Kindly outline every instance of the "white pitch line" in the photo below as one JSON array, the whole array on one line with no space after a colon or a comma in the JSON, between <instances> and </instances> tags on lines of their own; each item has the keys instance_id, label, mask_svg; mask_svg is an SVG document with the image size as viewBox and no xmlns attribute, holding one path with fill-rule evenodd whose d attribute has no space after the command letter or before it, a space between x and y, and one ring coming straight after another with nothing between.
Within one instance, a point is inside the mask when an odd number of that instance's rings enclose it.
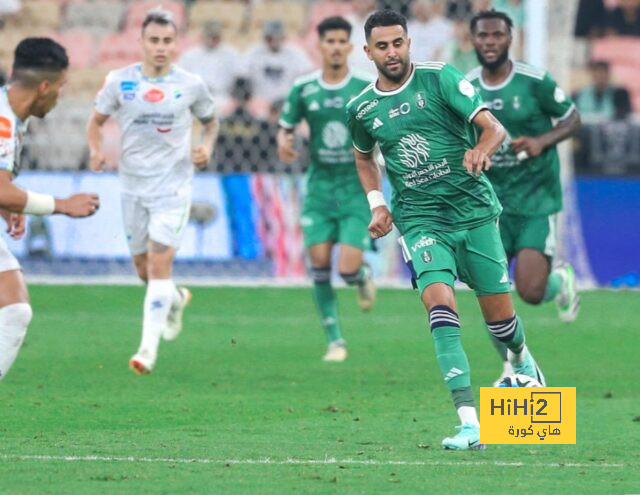
<instances>
[{"instance_id":1,"label":"white pitch line","mask_svg":"<svg viewBox=\"0 0 640 495\"><path fill-rule=\"evenodd\" d=\"M339 459L329 457L322 459L299 459L289 458L282 460L268 458L254 459L225 459L227 460L204 458L158 458L127 456L100 456L96 455L78 456L32 455L6 454L0 454L0 459L10 461L48 461L71 462L117 462L140 463L179 464L245 465L352 465L375 466L483 466L551 468L556 467L585 468L623 468L627 465L620 463L533 463L502 461L440 461L436 460L428 461L379 460Z\"/></svg>"}]
</instances>

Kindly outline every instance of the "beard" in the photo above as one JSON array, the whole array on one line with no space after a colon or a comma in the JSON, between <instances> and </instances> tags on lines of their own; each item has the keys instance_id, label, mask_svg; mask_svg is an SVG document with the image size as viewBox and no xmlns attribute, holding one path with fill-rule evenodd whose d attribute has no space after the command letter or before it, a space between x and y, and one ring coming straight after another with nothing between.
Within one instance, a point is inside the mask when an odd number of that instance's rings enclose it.
<instances>
[{"instance_id":1,"label":"beard","mask_svg":"<svg viewBox=\"0 0 640 495\"><path fill-rule=\"evenodd\" d=\"M476 55L479 62L482 66L490 71L495 71L503 64L507 61L509 56L508 49L506 49L501 53L498 56L495 61L489 62L482 56L480 52L476 48Z\"/></svg>"},{"instance_id":2,"label":"beard","mask_svg":"<svg viewBox=\"0 0 640 495\"><path fill-rule=\"evenodd\" d=\"M387 69L386 65L382 64L375 63L377 68L386 78L395 83L401 82L402 80L407 74L410 69L410 60L406 59L401 61L401 70L397 73L392 72Z\"/></svg>"}]
</instances>

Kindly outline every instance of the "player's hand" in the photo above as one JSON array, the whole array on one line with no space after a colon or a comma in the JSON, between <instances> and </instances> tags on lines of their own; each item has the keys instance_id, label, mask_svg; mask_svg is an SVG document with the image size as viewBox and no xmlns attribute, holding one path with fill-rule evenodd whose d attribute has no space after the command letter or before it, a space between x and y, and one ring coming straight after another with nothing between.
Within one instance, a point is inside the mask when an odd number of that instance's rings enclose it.
<instances>
[{"instance_id":1,"label":"player's hand","mask_svg":"<svg viewBox=\"0 0 640 495\"><path fill-rule=\"evenodd\" d=\"M537 138L525 136L523 136L512 139L511 144L512 147L515 152L524 159L536 157L540 155L544 150L543 144Z\"/></svg>"},{"instance_id":2,"label":"player's hand","mask_svg":"<svg viewBox=\"0 0 640 495\"><path fill-rule=\"evenodd\" d=\"M475 148L467 151L466 150L463 161L463 164L468 173L473 174L479 176L482 172L490 169L491 165L491 160L487 154Z\"/></svg>"},{"instance_id":3,"label":"player's hand","mask_svg":"<svg viewBox=\"0 0 640 495\"><path fill-rule=\"evenodd\" d=\"M299 155L298 151L294 148L294 142L295 138L293 132L286 132L278 136L278 154L280 161L286 164L292 164L298 159Z\"/></svg>"},{"instance_id":4,"label":"player's hand","mask_svg":"<svg viewBox=\"0 0 640 495\"><path fill-rule=\"evenodd\" d=\"M206 168L210 160L213 150L213 149L208 147L204 145L196 146L192 151L192 160L195 166L200 170L202 170Z\"/></svg>"},{"instance_id":5,"label":"player's hand","mask_svg":"<svg viewBox=\"0 0 640 495\"><path fill-rule=\"evenodd\" d=\"M105 169L106 163L106 157L102 151L91 151L89 159L89 169L94 172L101 172Z\"/></svg>"},{"instance_id":6,"label":"player's hand","mask_svg":"<svg viewBox=\"0 0 640 495\"><path fill-rule=\"evenodd\" d=\"M11 238L15 240L21 239L24 235L26 231L26 215L22 214L15 213L11 213L7 220L7 229L6 231Z\"/></svg>"},{"instance_id":7,"label":"player's hand","mask_svg":"<svg viewBox=\"0 0 640 495\"><path fill-rule=\"evenodd\" d=\"M393 218L391 213L386 206L378 206L372 210L372 219L368 227L370 234L373 239L376 239L384 236L391 232L393 225Z\"/></svg>"},{"instance_id":8,"label":"player's hand","mask_svg":"<svg viewBox=\"0 0 640 495\"><path fill-rule=\"evenodd\" d=\"M87 217L93 215L100 208L100 201L97 194L78 193L65 199L56 199L54 213L60 213L74 218Z\"/></svg>"}]
</instances>

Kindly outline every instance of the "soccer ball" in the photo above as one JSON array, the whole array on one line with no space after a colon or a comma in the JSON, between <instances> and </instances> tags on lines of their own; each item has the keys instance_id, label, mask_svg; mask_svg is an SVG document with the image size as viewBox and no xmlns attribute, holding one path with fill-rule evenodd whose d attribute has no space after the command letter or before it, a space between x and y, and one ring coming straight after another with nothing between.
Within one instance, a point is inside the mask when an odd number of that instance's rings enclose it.
<instances>
[{"instance_id":1,"label":"soccer ball","mask_svg":"<svg viewBox=\"0 0 640 495\"><path fill-rule=\"evenodd\" d=\"M526 375L520 374L513 374L515 375L508 376L500 380L497 387L543 387L536 379Z\"/></svg>"}]
</instances>

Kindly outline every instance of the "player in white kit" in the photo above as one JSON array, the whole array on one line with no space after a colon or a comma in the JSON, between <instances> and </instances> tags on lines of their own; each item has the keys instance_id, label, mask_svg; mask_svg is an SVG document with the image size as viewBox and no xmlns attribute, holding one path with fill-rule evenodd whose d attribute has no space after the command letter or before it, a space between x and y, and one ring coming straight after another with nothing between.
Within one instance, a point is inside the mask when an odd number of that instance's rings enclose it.
<instances>
[{"instance_id":1,"label":"player in white kit","mask_svg":"<svg viewBox=\"0 0 640 495\"><path fill-rule=\"evenodd\" d=\"M19 171L22 140L31 116L42 118L55 106L61 89L66 81L68 59L64 48L49 38L25 38L16 47L11 77L8 84L0 89L0 216L6 221L8 235L17 240L25 234L26 222L25 214L44 215L59 213L74 217L84 217L94 214L100 206L98 196L93 194L77 194L65 199L59 199L47 194L41 194L19 188L12 181ZM0 237L0 381L6 376L17 355L25 336L32 314L27 288L18 261L8 249L4 241Z\"/></svg>"},{"instance_id":2,"label":"player in white kit","mask_svg":"<svg viewBox=\"0 0 640 495\"><path fill-rule=\"evenodd\" d=\"M90 151L90 169L101 172L106 162L102 149L101 127L111 115L116 118L122 131L122 149L119 166L125 233L138 275L147 285L143 314L142 337L140 347L130 361L130 366L137 374L149 374L154 366L161 337L167 340L174 340L182 329L182 313L191 296L187 288L177 288L171 279L174 255L179 247L190 214L193 165L203 169L209 162L217 136L218 124L214 114L214 103L205 83L200 77L173 65L172 61L177 49L177 30L171 14L162 10L153 10L146 17L142 26L141 44L144 55L143 62L110 72L96 99L95 110L88 124L88 136ZM192 149L192 125L194 116L202 122L203 128L200 145Z\"/></svg>"}]
</instances>

